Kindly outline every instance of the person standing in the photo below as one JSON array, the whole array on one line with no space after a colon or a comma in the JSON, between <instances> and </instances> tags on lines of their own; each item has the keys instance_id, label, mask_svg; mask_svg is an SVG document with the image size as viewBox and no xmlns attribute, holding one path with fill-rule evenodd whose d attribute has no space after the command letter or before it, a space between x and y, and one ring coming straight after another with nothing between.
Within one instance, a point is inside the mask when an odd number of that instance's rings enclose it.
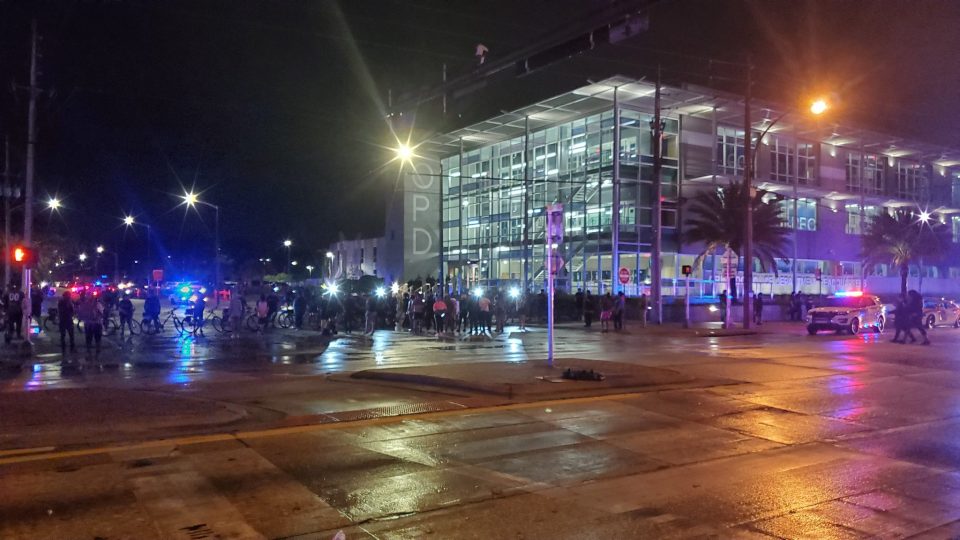
<instances>
[{"instance_id":1,"label":"person standing","mask_svg":"<svg viewBox=\"0 0 960 540\"><path fill-rule=\"evenodd\" d=\"M541 322L546 322L547 312L547 296L544 289L541 290L537 298L537 309L538 311L537 316Z\"/></svg>"},{"instance_id":2,"label":"person standing","mask_svg":"<svg viewBox=\"0 0 960 540\"><path fill-rule=\"evenodd\" d=\"M304 317L307 309L307 301L303 293L304 292L297 292L293 300L294 321L294 325L297 330L301 330L302 329Z\"/></svg>"},{"instance_id":3,"label":"person standing","mask_svg":"<svg viewBox=\"0 0 960 540\"><path fill-rule=\"evenodd\" d=\"M192 317L193 319L193 336L205 337L203 330L204 323L205 299L204 295L199 295L193 307Z\"/></svg>"},{"instance_id":4,"label":"person standing","mask_svg":"<svg viewBox=\"0 0 960 540\"><path fill-rule=\"evenodd\" d=\"M908 329L916 328L924 338L920 345L930 345L926 327L923 317L923 303L921 295L915 290L908 291L908 311L910 315Z\"/></svg>"},{"instance_id":5,"label":"person standing","mask_svg":"<svg viewBox=\"0 0 960 540\"><path fill-rule=\"evenodd\" d=\"M590 328L596 313L596 304L595 299L591 294L588 289L585 294L583 308L584 328Z\"/></svg>"},{"instance_id":6,"label":"person standing","mask_svg":"<svg viewBox=\"0 0 960 540\"><path fill-rule=\"evenodd\" d=\"M75 312L74 305L69 289L63 293L60 300L58 301L57 312L58 323L60 335L61 351L65 355L67 351L66 346L66 336L69 335L70 352L76 352L75 345L74 318Z\"/></svg>"},{"instance_id":7,"label":"person standing","mask_svg":"<svg viewBox=\"0 0 960 540\"><path fill-rule=\"evenodd\" d=\"M265 296L262 293L255 307L258 320L258 332L263 332L266 327L269 317L269 304Z\"/></svg>"},{"instance_id":8,"label":"person standing","mask_svg":"<svg viewBox=\"0 0 960 540\"><path fill-rule=\"evenodd\" d=\"M161 311L161 307L159 299L155 292L151 291L146 299L144 303L144 317L143 322L147 324L153 324L156 331L159 331L161 327L159 318Z\"/></svg>"},{"instance_id":9,"label":"person standing","mask_svg":"<svg viewBox=\"0 0 960 540\"><path fill-rule=\"evenodd\" d=\"M243 304L243 295L237 290L235 293L230 295L229 312L230 330L232 338L239 338L241 326L243 319L245 308Z\"/></svg>"},{"instance_id":10,"label":"person standing","mask_svg":"<svg viewBox=\"0 0 960 540\"><path fill-rule=\"evenodd\" d=\"M625 314L625 295L623 291L620 291L614 302L614 310L613 315L614 329L619 331L623 329L623 321Z\"/></svg>"},{"instance_id":11,"label":"person standing","mask_svg":"<svg viewBox=\"0 0 960 540\"><path fill-rule=\"evenodd\" d=\"M727 319L727 303L728 295L726 290L723 290L719 296L720 312L720 319L722 323L726 323Z\"/></svg>"},{"instance_id":12,"label":"person standing","mask_svg":"<svg viewBox=\"0 0 960 540\"><path fill-rule=\"evenodd\" d=\"M507 302L499 292L495 297L493 306L496 323L496 329L497 333L503 333L507 316Z\"/></svg>"},{"instance_id":13,"label":"person standing","mask_svg":"<svg viewBox=\"0 0 960 540\"><path fill-rule=\"evenodd\" d=\"M479 300L478 303L480 315L480 331L484 334L491 333L492 312L491 309L491 300L486 295L482 295Z\"/></svg>"},{"instance_id":14,"label":"person standing","mask_svg":"<svg viewBox=\"0 0 960 540\"><path fill-rule=\"evenodd\" d=\"M455 332L459 318L459 303L454 295L448 294L446 297L445 302L447 307L446 314L446 332L452 335Z\"/></svg>"},{"instance_id":15,"label":"person standing","mask_svg":"<svg viewBox=\"0 0 960 540\"><path fill-rule=\"evenodd\" d=\"M447 315L447 304L442 297L438 295L433 303L432 310L435 329L435 334L438 338L444 331L445 325L445 319Z\"/></svg>"},{"instance_id":16,"label":"person standing","mask_svg":"<svg viewBox=\"0 0 960 540\"><path fill-rule=\"evenodd\" d=\"M129 329L132 337L134 333L132 326L133 321L134 307L128 295L124 294L119 303L118 309L120 332L121 339L125 334L125 329Z\"/></svg>"},{"instance_id":17,"label":"person standing","mask_svg":"<svg viewBox=\"0 0 960 540\"><path fill-rule=\"evenodd\" d=\"M645 293L641 293L639 301L640 317L641 327L646 329L648 315L649 303L648 299Z\"/></svg>"},{"instance_id":18,"label":"person standing","mask_svg":"<svg viewBox=\"0 0 960 540\"><path fill-rule=\"evenodd\" d=\"M578 321L582 319L583 314L584 304L584 294L582 289L578 287L575 297L575 302L576 316Z\"/></svg>"},{"instance_id":19,"label":"person standing","mask_svg":"<svg viewBox=\"0 0 960 540\"><path fill-rule=\"evenodd\" d=\"M5 298L5 311L7 319L7 325L5 339L8 344L14 337L19 337L22 331L23 305L23 296L17 284L13 283Z\"/></svg>"},{"instance_id":20,"label":"person standing","mask_svg":"<svg viewBox=\"0 0 960 540\"><path fill-rule=\"evenodd\" d=\"M603 334L609 331L610 320L612 319L614 303L610 292L607 292L601 299L600 304L601 314L600 312L601 330Z\"/></svg>"},{"instance_id":21,"label":"person standing","mask_svg":"<svg viewBox=\"0 0 960 540\"><path fill-rule=\"evenodd\" d=\"M42 309L43 297L43 293L39 287L33 287L30 298L31 302L31 317L35 319L38 326L38 333L43 330Z\"/></svg>"},{"instance_id":22,"label":"person standing","mask_svg":"<svg viewBox=\"0 0 960 540\"><path fill-rule=\"evenodd\" d=\"M365 294L365 323L364 334L373 335L376 328L377 313L378 309L376 296L372 294Z\"/></svg>"},{"instance_id":23,"label":"person standing","mask_svg":"<svg viewBox=\"0 0 960 540\"><path fill-rule=\"evenodd\" d=\"M756 325L758 326L762 325L763 307L764 302L762 293L756 293L753 304L753 318Z\"/></svg>"},{"instance_id":24,"label":"person standing","mask_svg":"<svg viewBox=\"0 0 960 540\"><path fill-rule=\"evenodd\" d=\"M80 302L78 311L78 315L84 326L84 333L87 353L89 354L94 343L96 347L96 354L99 355L101 347L102 335L102 325L104 310L104 306L99 300L96 295L89 295Z\"/></svg>"}]
</instances>

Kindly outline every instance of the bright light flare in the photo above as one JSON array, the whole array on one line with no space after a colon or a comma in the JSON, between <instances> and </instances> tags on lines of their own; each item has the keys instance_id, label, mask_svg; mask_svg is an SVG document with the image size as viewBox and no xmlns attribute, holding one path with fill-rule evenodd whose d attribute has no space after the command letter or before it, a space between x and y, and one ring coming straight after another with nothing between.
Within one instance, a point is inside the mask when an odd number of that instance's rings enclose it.
<instances>
[{"instance_id":1,"label":"bright light flare","mask_svg":"<svg viewBox=\"0 0 960 540\"><path fill-rule=\"evenodd\" d=\"M86 253L80 253L78 257L81 262L85 261L87 258L88 257Z\"/></svg>"},{"instance_id":2,"label":"bright light flare","mask_svg":"<svg viewBox=\"0 0 960 540\"><path fill-rule=\"evenodd\" d=\"M386 295L386 291L385 287L381 286L376 288L375 293L377 297L382 298Z\"/></svg>"},{"instance_id":3,"label":"bright light flare","mask_svg":"<svg viewBox=\"0 0 960 540\"><path fill-rule=\"evenodd\" d=\"M396 157L403 162L409 162L414 156L414 152L410 145L404 143L400 143L395 150Z\"/></svg>"},{"instance_id":4,"label":"bright light flare","mask_svg":"<svg viewBox=\"0 0 960 540\"><path fill-rule=\"evenodd\" d=\"M329 293L333 295L337 295L339 291L339 288L337 284L333 283L334 284L330 284L327 288Z\"/></svg>"},{"instance_id":5,"label":"bright light flare","mask_svg":"<svg viewBox=\"0 0 960 540\"><path fill-rule=\"evenodd\" d=\"M96 251L98 254L102 254L105 250L105 249L102 245L96 247Z\"/></svg>"},{"instance_id":6,"label":"bright light flare","mask_svg":"<svg viewBox=\"0 0 960 540\"><path fill-rule=\"evenodd\" d=\"M132 216L125 216L123 219L123 223L127 226L132 226L135 222L135 218Z\"/></svg>"},{"instance_id":7,"label":"bright light flare","mask_svg":"<svg viewBox=\"0 0 960 540\"><path fill-rule=\"evenodd\" d=\"M707 309L711 312L717 312L718 310L718 308L714 305L710 305Z\"/></svg>"},{"instance_id":8,"label":"bright light flare","mask_svg":"<svg viewBox=\"0 0 960 540\"><path fill-rule=\"evenodd\" d=\"M821 98L812 102L810 106L810 112L814 115L821 115L829 109L829 103L825 99Z\"/></svg>"},{"instance_id":9,"label":"bright light flare","mask_svg":"<svg viewBox=\"0 0 960 540\"><path fill-rule=\"evenodd\" d=\"M292 241L288 239L283 241L283 246L288 248L292 246Z\"/></svg>"},{"instance_id":10,"label":"bright light flare","mask_svg":"<svg viewBox=\"0 0 960 540\"><path fill-rule=\"evenodd\" d=\"M334 258L334 254L333 253L328 251L325 256L329 259L333 259Z\"/></svg>"},{"instance_id":11,"label":"bright light flare","mask_svg":"<svg viewBox=\"0 0 960 540\"><path fill-rule=\"evenodd\" d=\"M55 211L59 210L62 206L62 202L56 197L52 197L48 199L47 204L48 209Z\"/></svg>"},{"instance_id":12,"label":"bright light flare","mask_svg":"<svg viewBox=\"0 0 960 540\"><path fill-rule=\"evenodd\" d=\"M520 295L520 291L518 287L512 287L509 291L509 296L514 299L518 298Z\"/></svg>"},{"instance_id":13,"label":"bright light flare","mask_svg":"<svg viewBox=\"0 0 960 540\"><path fill-rule=\"evenodd\" d=\"M199 201L198 195L192 191L184 193L183 198L186 205L191 207L195 206Z\"/></svg>"},{"instance_id":14,"label":"bright light flare","mask_svg":"<svg viewBox=\"0 0 960 540\"><path fill-rule=\"evenodd\" d=\"M399 283L395 282L391 285L391 290L392 294L398 294L400 290L400 286Z\"/></svg>"},{"instance_id":15,"label":"bright light flare","mask_svg":"<svg viewBox=\"0 0 960 540\"><path fill-rule=\"evenodd\" d=\"M483 289L479 287L476 287L472 292L473 295L478 298L483 296Z\"/></svg>"},{"instance_id":16,"label":"bright light flare","mask_svg":"<svg viewBox=\"0 0 960 540\"><path fill-rule=\"evenodd\" d=\"M921 210L918 217L920 222L924 223L928 223L929 222L931 218L931 214L927 211L925 210Z\"/></svg>"}]
</instances>

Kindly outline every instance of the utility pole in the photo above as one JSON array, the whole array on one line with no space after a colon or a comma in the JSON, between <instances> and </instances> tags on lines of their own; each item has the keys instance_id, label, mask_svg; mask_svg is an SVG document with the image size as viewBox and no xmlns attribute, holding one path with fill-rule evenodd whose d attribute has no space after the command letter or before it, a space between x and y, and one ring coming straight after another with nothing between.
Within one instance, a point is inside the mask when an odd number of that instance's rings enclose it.
<instances>
[{"instance_id":1,"label":"utility pole","mask_svg":"<svg viewBox=\"0 0 960 540\"><path fill-rule=\"evenodd\" d=\"M744 176L743 185L746 198L743 251L744 263L743 294L743 328L749 330L752 326L752 309L753 303L751 295L752 289L753 265L753 189L751 184L752 180L752 132L751 109L752 79L752 62L748 57L747 66L744 117L744 163L743 172Z\"/></svg>"},{"instance_id":2,"label":"utility pole","mask_svg":"<svg viewBox=\"0 0 960 540\"><path fill-rule=\"evenodd\" d=\"M9 135L5 139L4 179L3 188L4 214L4 249L6 252L4 255L4 280L0 290L10 284L11 275L10 256L11 210L10 199L12 192L10 181L11 174L10 169L10 158Z\"/></svg>"},{"instance_id":3,"label":"utility pole","mask_svg":"<svg viewBox=\"0 0 960 540\"><path fill-rule=\"evenodd\" d=\"M662 280L662 235L661 231L662 211L662 186L661 182L662 154L663 124L661 116L661 87L659 68L655 90L653 132L652 142L654 146L653 151L653 174L652 183L653 193L652 230L653 236L652 240L650 269L651 277L651 298L653 305L653 323L659 325L663 323Z\"/></svg>"},{"instance_id":4,"label":"utility pole","mask_svg":"<svg viewBox=\"0 0 960 540\"><path fill-rule=\"evenodd\" d=\"M32 248L33 202L35 146L36 140L36 104L38 91L37 84L37 48L38 40L36 19L33 19L31 27L31 47L27 142L25 176L24 219L24 245ZM30 277L31 269L25 264L23 270L22 287L24 303L22 330L24 342L29 346L31 343L30 338L31 316L30 307L31 281ZM3 254L6 259L8 254Z\"/></svg>"}]
</instances>

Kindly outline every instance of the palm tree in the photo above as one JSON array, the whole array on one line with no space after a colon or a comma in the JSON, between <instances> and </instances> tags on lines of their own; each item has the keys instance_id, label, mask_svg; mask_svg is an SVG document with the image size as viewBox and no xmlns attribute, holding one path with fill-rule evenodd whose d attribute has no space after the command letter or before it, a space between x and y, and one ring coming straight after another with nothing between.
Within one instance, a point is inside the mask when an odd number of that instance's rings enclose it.
<instances>
[{"instance_id":1,"label":"palm tree","mask_svg":"<svg viewBox=\"0 0 960 540\"><path fill-rule=\"evenodd\" d=\"M689 216L685 221L684 239L686 243L703 243L703 249L697 258L697 264L701 263L705 256L718 250L728 248L739 257L742 251L746 229L744 221L748 200L753 207L753 251L763 270L771 267L776 274L775 258L787 259L786 248L789 243L789 230L783 226L779 207L762 200L766 193L758 190L751 200L742 183L732 182L727 187L698 193L691 198L688 208Z\"/></svg>"},{"instance_id":2,"label":"palm tree","mask_svg":"<svg viewBox=\"0 0 960 540\"><path fill-rule=\"evenodd\" d=\"M950 233L945 226L938 221L927 218L922 219L913 212L897 209L893 214L884 212L868 223L862 239L862 254L866 271L879 264L888 263L898 268L901 280L901 294L906 296L910 264L918 264L922 259L935 260L945 253L951 240Z\"/></svg>"}]
</instances>

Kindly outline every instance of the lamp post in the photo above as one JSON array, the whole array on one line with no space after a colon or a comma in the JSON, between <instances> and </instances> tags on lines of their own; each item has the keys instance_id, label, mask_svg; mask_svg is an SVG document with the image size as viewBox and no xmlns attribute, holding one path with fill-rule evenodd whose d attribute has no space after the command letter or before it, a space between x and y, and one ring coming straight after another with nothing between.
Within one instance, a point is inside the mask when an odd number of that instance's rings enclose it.
<instances>
[{"instance_id":1,"label":"lamp post","mask_svg":"<svg viewBox=\"0 0 960 540\"><path fill-rule=\"evenodd\" d=\"M151 269L151 244L152 240L151 237L152 229L151 225L137 222L134 216L128 215L123 218L124 225L128 228L135 226L142 226L146 228L147 232L146 267L147 265L148 279L148 284L152 279L150 276Z\"/></svg>"},{"instance_id":2,"label":"lamp post","mask_svg":"<svg viewBox=\"0 0 960 540\"><path fill-rule=\"evenodd\" d=\"M289 238L283 241L283 246L286 247L287 253L287 262L285 270L285 273L289 275L290 274L291 258L291 252L292 242Z\"/></svg>"},{"instance_id":3,"label":"lamp post","mask_svg":"<svg viewBox=\"0 0 960 540\"><path fill-rule=\"evenodd\" d=\"M753 248L753 188L751 187L752 177L758 153L763 140L773 127L786 117L791 111L785 111L768 124L757 139L755 144L751 144L752 124L750 118L750 99L751 85L749 74L752 68L748 67L748 77L744 116L745 129L744 140L744 188L748 199L745 208L745 230L743 250L744 261L743 300L743 325L745 329L750 329L752 325L752 300L750 296L752 292ZM823 98L819 98L810 103L809 112L816 117L826 112L830 107L829 102ZM794 199L794 231L798 225L796 213L796 184L795 182ZM796 256L792 264L796 265Z\"/></svg>"},{"instance_id":4,"label":"lamp post","mask_svg":"<svg viewBox=\"0 0 960 540\"><path fill-rule=\"evenodd\" d=\"M214 290L217 301L217 305L219 305L220 299L219 291L221 284L220 240L219 226L220 218L220 206L205 201L201 201L196 193L189 191L181 197L188 208L194 208L198 205L202 205L213 208L215 212L215 282Z\"/></svg>"},{"instance_id":5,"label":"lamp post","mask_svg":"<svg viewBox=\"0 0 960 540\"><path fill-rule=\"evenodd\" d=\"M334 257L335 257L333 253L328 250L325 255L327 262L327 271L326 276L328 279L334 274L332 269Z\"/></svg>"},{"instance_id":6,"label":"lamp post","mask_svg":"<svg viewBox=\"0 0 960 540\"><path fill-rule=\"evenodd\" d=\"M308 271L309 279L312 279L312 271L314 270L314 266L310 265L306 265L305 267Z\"/></svg>"},{"instance_id":7,"label":"lamp post","mask_svg":"<svg viewBox=\"0 0 960 540\"><path fill-rule=\"evenodd\" d=\"M99 245L96 247L97 259L97 265L99 261L99 256L106 252L111 254L114 259L114 281L113 281L115 285L120 282L119 267L119 260L117 252L114 250L106 250L103 245Z\"/></svg>"}]
</instances>

